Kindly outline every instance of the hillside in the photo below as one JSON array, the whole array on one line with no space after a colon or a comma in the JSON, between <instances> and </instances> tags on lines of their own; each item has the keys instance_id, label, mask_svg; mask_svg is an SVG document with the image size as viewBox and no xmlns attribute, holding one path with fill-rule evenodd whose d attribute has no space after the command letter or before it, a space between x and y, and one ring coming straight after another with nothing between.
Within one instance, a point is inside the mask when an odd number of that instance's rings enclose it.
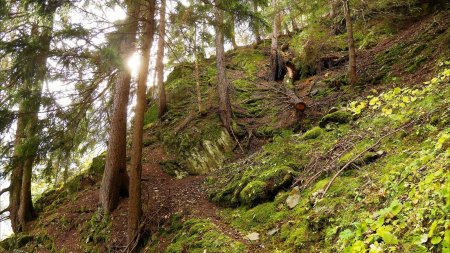
<instances>
[{"instance_id":1,"label":"hillside","mask_svg":"<svg viewBox=\"0 0 450 253\"><path fill-rule=\"evenodd\" d=\"M270 40L228 51L225 58L228 77L232 86L231 96L234 120L231 135L222 126L217 110L215 57L200 60L201 93L205 111L197 112L193 63L187 62L175 66L166 81L169 111L161 121L157 118L157 102L152 100L145 114L142 184L143 214L142 252L450 252L450 11L446 9L404 20L394 25L378 17L371 17L368 30L359 29L363 24L356 23L358 83L350 86L348 79L345 34L311 36L313 28L280 37L279 42L286 63L292 64L295 74L278 82L268 81L270 50ZM29 230L0 242L0 251L23 252L121 252L129 250L126 240L127 199L121 200L118 208L107 217L100 210L98 193L105 160L104 155L94 159L89 170L75 176L63 187L45 192L36 204L39 217L29 224ZM291 90L308 106L304 112L295 111L289 101Z\"/></svg>"}]
</instances>

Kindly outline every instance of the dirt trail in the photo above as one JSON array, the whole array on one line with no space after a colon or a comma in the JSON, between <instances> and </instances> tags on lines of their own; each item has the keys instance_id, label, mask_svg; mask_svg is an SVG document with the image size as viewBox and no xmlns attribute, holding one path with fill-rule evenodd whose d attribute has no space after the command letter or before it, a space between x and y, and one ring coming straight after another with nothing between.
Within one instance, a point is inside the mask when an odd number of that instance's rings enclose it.
<instances>
[{"instance_id":1,"label":"dirt trail","mask_svg":"<svg viewBox=\"0 0 450 253\"><path fill-rule=\"evenodd\" d=\"M244 239L242 234L235 230L222 220L218 214L220 208L208 201L207 194L203 187L203 181L206 176L191 176L181 179L177 179L165 173L161 170L159 162L168 157L160 146L144 148L143 153L142 189L143 199L144 218L154 234L174 213L182 213L190 217L194 217L208 219L216 225L222 233L246 245L248 249L256 249L257 245L254 245ZM125 245L125 237L123 233L126 226L126 217L127 201L123 200L119 207L114 213L113 227L112 231L118 231L111 237L116 239L112 245L123 245L114 247L118 249ZM169 245L170 239L161 238L158 244L158 250L162 251Z\"/></svg>"}]
</instances>

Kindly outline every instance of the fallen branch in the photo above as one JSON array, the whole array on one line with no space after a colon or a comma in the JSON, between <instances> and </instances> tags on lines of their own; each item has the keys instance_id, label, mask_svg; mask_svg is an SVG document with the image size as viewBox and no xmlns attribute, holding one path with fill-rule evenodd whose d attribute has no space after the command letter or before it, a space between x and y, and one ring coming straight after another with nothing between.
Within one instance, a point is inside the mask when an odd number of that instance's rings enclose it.
<instances>
[{"instance_id":1,"label":"fallen branch","mask_svg":"<svg viewBox=\"0 0 450 253\"><path fill-rule=\"evenodd\" d=\"M332 184L339 175L341 173L363 155L367 152L371 150L380 144L382 140L406 128L413 124L416 121L412 121L404 125L389 133L384 135L378 139L375 143L363 151L361 152L352 159L345 164L333 177L326 187L323 192L322 197L323 198L329 189Z\"/></svg>"},{"instance_id":2,"label":"fallen branch","mask_svg":"<svg viewBox=\"0 0 450 253\"><path fill-rule=\"evenodd\" d=\"M294 107L297 111L299 111L303 112L307 108L306 103L304 103L302 99L296 95L294 91L285 87L278 88L264 84L259 84L262 86L272 90L280 94L285 96L287 98L285 102L289 104Z\"/></svg>"},{"instance_id":3,"label":"fallen branch","mask_svg":"<svg viewBox=\"0 0 450 253\"><path fill-rule=\"evenodd\" d=\"M10 190L10 186L1 190L0 191L0 196L6 192L9 192Z\"/></svg>"},{"instance_id":4,"label":"fallen branch","mask_svg":"<svg viewBox=\"0 0 450 253\"><path fill-rule=\"evenodd\" d=\"M175 129L175 134L177 134L187 126L191 121L197 117L198 113L196 112L191 112Z\"/></svg>"}]
</instances>

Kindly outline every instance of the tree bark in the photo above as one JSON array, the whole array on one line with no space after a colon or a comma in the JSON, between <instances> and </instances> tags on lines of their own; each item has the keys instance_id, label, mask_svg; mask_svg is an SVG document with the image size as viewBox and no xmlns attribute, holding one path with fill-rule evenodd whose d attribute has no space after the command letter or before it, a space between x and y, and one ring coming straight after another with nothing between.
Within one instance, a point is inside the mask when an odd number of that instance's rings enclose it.
<instances>
[{"instance_id":1,"label":"tree bark","mask_svg":"<svg viewBox=\"0 0 450 253\"><path fill-rule=\"evenodd\" d=\"M194 40L194 47L195 67L195 71L196 91L198 108L199 113L203 113L204 109L203 109L201 93L200 80L200 79L199 58L197 38L197 28L193 28L195 29Z\"/></svg>"},{"instance_id":2,"label":"tree bark","mask_svg":"<svg viewBox=\"0 0 450 253\"><path fill-rule=\"evenodd\" d=\"M217 5L217 0L214 7L215 17L215 36L216 56L218 75L218 80L217 88L219 100L219 115L223 125L231 134L232 109L231 107L229 83L226 74L225 58L224 45L223 22L223 11Z\"/></svg>"},{"instance_id":3,"label":"tree bark","mask_svg":"<svg viewBox=\"0 0 450 253\"><path fill-rule=\"evenodd\" d=\"M233 14L231 14L230 22L231 30L230 34L231 38L231 42L232 42L233 49L237 49L238 47L237 40L236 42L235 27L235 18Z\"/></svg>"},{"instance_id":4,"label":"tree bark","mask_svg":"<svg viewBox=\"0 0 450 253\"><path fill-rule=\"evenodd\" d=\"M259 24L256 20L253 25L253 27L256 43L257 44L261 43L261 36L260 31ZM253 12L256 13L258 12L258 6L256 1L253 1Z\"/></svg>"},{"instance_id":5,"label":"tree bark","mask_svg":"<svg viewBox=\"0 0 450 253\"><path fill-rule=\"evenodd\" d=\"M353 26L351 18L350 8L349 1L347 0L343 0L345 18L346 22L347 32L348 37L349 57L349 65L348 72L350 83L353 84L357 83L358 79L357 75L356 60L356 52L353 34Z\"/></svg>"},{"instance_id":6,"label":"tree bark","mask_svg":"<svg viewBox=\"0 0 450 253\"><path fill-rule=\"evenodd\" d=\"M149 67L150 51L153 42L154 28L155 0L150 0L148 9L146 10L147 16L146 15L145 31L143 35L142 46L142 60L139 71L137 86L137 101L135 109L132 143L132 147L131 166L129 171L130 181L130 192L128 212L128 228L127 235L128 245L134 245L138 236L141 217L142 213L141 194L141 184L142 166L141 162L142 158L142 147L143 131L144 117L146 106L146 86L148 77Z\"/></svg>"},{"instance_id":7,"label":"tree bark","mask_svg":"<svg viewBox=\"0 0 450 253\"><path fill-rule=\"evenodd\" d=\"M22 227L19 218L18 211L20 207L20 202L22 185L23 171L23 163L24 165L23 157L21 149L25 135L24 131L25 131L26 122L25 119L26 115L20 112L24 112L26 109L21 105L19 109L19 115L17 121L17 125L16 129L14 149L13 166L10 182L9 208L11 225L14 232L17 233L22 231Z\"/></svg>"},{"instance_id":8,"label":"tree bark","mask_svg":"<svg viewBox=\"0 0 450 253\"><path fill-rule=\"evenodd\" d=\"M132 55L135 49L137 27L138 23L139 3L136 1L130 1L127 13L127 19L123 28L124 37L121 43L120 47L122 63L119 72L118 80L115 88L113 110L109 133L106 163L100 190L100 201L105 212L109 213L117 207L120 195L128 195L128 176L126 170L126 142L127 120L127 109L129 97L131 77L131 71L126 67L126 62Z\"/></svg>"},{"instance_id":9,"label":"tree bark","mask_svg":"<svg viewBox=\"0 0 450 253\"><path fill-rule=\"evenodd\" d=\"M156 62L157 82L159 93L159 109L158 116L160 120L167 111L167 101L164 83L164 63L163 65L165 46L165 24L166 4L166 0L161 0L160 11L159 37L158 42L158 49Z\"/></svg>"},{"instance_id":10,"label":"tree bark","mask_svg":"<svg viewBox=\"0 0 450 253\"><path fill-rule=\"evenodd\" d=\"M281 25L281 21L280 16L277 10L276 9L277 2L276 0L272 0L272 8L273 6L275 12L273 22L272 40L271 49L271 78L269 78L273 81L277 81L280 79L279 75L280 71L280 67L281 67L279 63L280 62L278 50L278 39Z\"/></svg>"}]
</instances>

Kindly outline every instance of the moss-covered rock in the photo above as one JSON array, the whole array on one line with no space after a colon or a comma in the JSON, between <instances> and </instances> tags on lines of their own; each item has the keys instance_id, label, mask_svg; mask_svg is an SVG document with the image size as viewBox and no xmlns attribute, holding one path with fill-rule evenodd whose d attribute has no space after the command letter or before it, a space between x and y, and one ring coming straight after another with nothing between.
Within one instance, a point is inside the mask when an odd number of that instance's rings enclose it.
<instances>
[{"instance_id":1,"label":"moss-covered rock","mask_svg":"<svg viewBox=\"0 0 450 253\"><path fill-rule=\"evenodd\" d=\"M100 155L94 158L93 159L90 167L89 168L89 174L100 175L102 175L105 167L106 157L106 152L105 152Z\"/></svg>"},{"instance_id":2,"label":"moss-covered rock","mask_svg":"<svg viewBox=\"0 0 450 253\"><path fill-rule=\"evenodd\" d=\"M302 139L307 140L312 139L316 139L323 133L323 129L319 127L314 127L303 134Z\"/></svg>"},{"instance_id":3,"label":"moss-covered rock","mask_svg":"<svg viewBox=\"0 0 450 253\"><path fill-rule=\"evenodd\" d=\"M277 166L264 172L258 177L258 179L267 183L268 185L268 191L271 193L278 191L279 189L290 185L292 182L296 174L290 167L286 166Z\"/></svg>"},{"instance_id":4,"label":"moss-covered rock","mask_svg":"<svg viewBox=\"0 0 450 253\"><path fill-rule=\"evenodd\" d=\"M244 187L240 193L240 199L244 204L248 205L253 206L260 202L268 197L267 188L267 183L262 181L257 180L249 183Z\"/></svg>"},{"instance_id":5,"label":"moss-covered rock","mask_svg":"<svg viewBox=\"0 0 450 253\"><path fill-rule=\"evenodd\" d=\"M186 170L185 166L177 160L164 160L166 161L162 161L159 163L161 168L163 171L171 176L179 178L185 177L188 173Z\"/></svg>"},{"instance_id":6,"label":"moss-covered rock","mask_svg":"<svg viewBox=\"0 0 450 253\"><path fill-rule=\"evenodd\" d=\"M352 119L353 116L352 116L351 112L347 111L338 111L331 113L324 116L321 120L319 124L320 127L323 128L328 124L331 123L344 124L349 123Z\"/></svg>"}]
</instances>

